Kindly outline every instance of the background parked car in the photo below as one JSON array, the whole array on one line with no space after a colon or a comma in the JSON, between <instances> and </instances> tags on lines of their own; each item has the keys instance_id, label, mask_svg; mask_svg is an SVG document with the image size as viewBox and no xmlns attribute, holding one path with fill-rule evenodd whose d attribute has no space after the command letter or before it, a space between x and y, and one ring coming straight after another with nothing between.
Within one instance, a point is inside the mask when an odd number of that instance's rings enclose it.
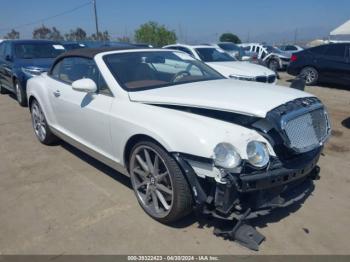
<instances>
[{"instance_id":1,"label":"background parked car","mask_svg":"<svg viewBox=\"0 0 350 262\"><path fill-rule=\"evenodd\" d=\"M178 50L182 51L190 55L195 58L204 62L227 78L231 78L241 80L262 82L275 84L277 79L276 74L272 71L265 67L247 62L238 61L237 59L231 56L221 49L212 46L202 45L185 45L178 44L174 45L169 45L162 48Z\"/></svg>"},{"instance_id":2,"label":"background parked car","mask_svg":"<svg viewBox=\"0 0 350 262\"><path fill-rule=\"evenodd\" d=\"M21 106L25 106L27 102L26 91L26 84L28 79L43 72L47 71L53 62L54 58L55 58L62 53L65 52L65 48L59 43L45 40L5 40L0 45L0 87L1 93L5 93L8 91L15 93L18 101Z\"/></svg>"},{"instance_id":3,"label":"background parked car","mask_svg":"<svg viewBox=\"0 0 350 262\"><path fill-rule=\"evenodd\" d=\"M288 66L290 59L290 54L283 53L282 51L269 45L264 45L256 43L243 43L245 44L240 44L244 49L245 50L250 52L254 52L258 54L258 59L262 61L262 63L272 70L274 71L283 70Z\"/></svg>"},{"instance_id":4,"label":"background parked car","mask_svg":"<svg viewBox=\"0 0 350 262\"><path fill-rule=\"evenodd\" d=\"M303 48L298 45L284 45L277 47L282 51L286 53L289 53L290 54L298 52L304 50L304 48Z\"/></svg>"},{"instance_id":5,"label":"background parked car","mask_svg":"<svg viewBox=\"0 0 350 262\"><path fill-rule=\"evenodd\" d=\"M233 43L229 42L220 42L216 44L211 45L222 49L235 58L236 58L239 60L244 60L242 61L250 60L250 57L246 55L244 49L241 47Z\"/></svg>"},{"instance_id":6,"label":"background parked car","mask_svg":"<svg viewBox=\"0 0 350 262\"><path fill-rule=\"evenodd\" d=\"M313 85L319 82L332 82L342 84L349 85L350 81L350 57L349 53L350 43L335 43L333 44L323 45L316 47L310 48L292 55L290 64L287 70L288 73L295 76L299 75L304 78L307 85Z\"/></svg>"}]
</instances>

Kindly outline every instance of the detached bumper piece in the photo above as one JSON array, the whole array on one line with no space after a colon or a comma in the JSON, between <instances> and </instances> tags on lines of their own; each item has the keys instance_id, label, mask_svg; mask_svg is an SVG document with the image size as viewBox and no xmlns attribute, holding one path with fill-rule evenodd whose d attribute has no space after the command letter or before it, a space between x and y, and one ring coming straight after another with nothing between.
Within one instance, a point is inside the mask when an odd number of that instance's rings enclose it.
<instances>
[{"instance_id":1,"label":"detached bumper piece","mask_svg":"<svg viewBox=\"0 0 350 262\"><path fill-rule=\"evenodd\" d=\"M249 214L250 213L250 209L246 211L245 215L242 219L237 221L233 228L229 230L224 230L217 228L214 229L214 234L217 236L222 237L225 239L229 239L233 241L235 241L243 246L255 251L259 251L259 246L265 239L265 237L250 225L249 225L244 221Z\"/></svg>"}]
</instances>

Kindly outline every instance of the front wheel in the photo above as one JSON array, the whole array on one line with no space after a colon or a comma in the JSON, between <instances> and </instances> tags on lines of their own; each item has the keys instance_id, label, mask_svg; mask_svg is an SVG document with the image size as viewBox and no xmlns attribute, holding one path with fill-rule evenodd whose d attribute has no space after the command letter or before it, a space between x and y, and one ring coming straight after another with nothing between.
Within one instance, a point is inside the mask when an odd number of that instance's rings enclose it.
<instances>
[{"instance_id":1,"label":"front wheel","mask_svg":"<svg viewBox=\"0 0 350 262\"><path fill-rule=\"evenodd\" d=\"M300 77L302 77L305 81L306 85L315 85L318 81L319 76L318 72L315 68L311 67L306 67L302 69L300 73Z\"/></svg>"},{"instance_id":2,"label":"front wheel","mask_svg":"<svg viewBox=\"0 0 350 262\"><path fill-rule=\"evenodd\" d=\"M139 203L146 213L158 221L164 223L170 223L180 219L192 211L192 195L188 184L180 168L177 163L165 150L155 143L148 141L138 143L132 148L129 164L129 171L133 188Z\"/></svg>"},{"instance_id":3,"label":"front wheel","mask_svg":"<svg viewBox=\"0 0 350 262\"><path fill-rule=\"evenodd\" d=\"M18 80L15 80L15 87L16 97L19 104L20 105L23 107L25 107L27 104L26 98L27 99L25 90L23 88L20 84Z\"/></svg>"},{"instance_id":4,"label":"front wheel","mask_svg":"<svg viewBox=\"0 0 350 262\"><path fill-rule=\"evenodd\" d=\"M39 104L35 99L31 104L31 113L33 129L36 136L40 142L46 145L51 145L57 142L58 138L52 133L48 125L44 114Z\"/></svg>"}]
</instances>

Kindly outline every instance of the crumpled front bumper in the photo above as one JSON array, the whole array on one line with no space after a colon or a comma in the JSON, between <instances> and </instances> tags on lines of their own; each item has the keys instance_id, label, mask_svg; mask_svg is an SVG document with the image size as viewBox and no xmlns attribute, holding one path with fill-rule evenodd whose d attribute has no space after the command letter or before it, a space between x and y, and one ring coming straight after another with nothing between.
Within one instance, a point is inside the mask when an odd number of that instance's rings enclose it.
<instances>
[{"instance_id":1,"label":"crumpled front bumper","mask_svg":"<svg viewBox=\"0 0 350 262\"><path fill-rule=\"evenodd\" d=\"M281 207L285 207L304 199L313 191L314 187L313 180L318 179L319 168L317 165L322 148L312 156L307 157L301 161L285 163L276 160L271 163L269 169L247 173L244 168L240 174L226 172L222 179L223 183L219 183L212 179L208 178L205 179L198 177L185 157L179 155L175 156L187 177L193 191L195 201L204 214L211 214L217 217L228 219L234 218L238 219L249 209L250 213L247 219L262 215L268 214L271 210Z\"/></svg>"}]
</instances>

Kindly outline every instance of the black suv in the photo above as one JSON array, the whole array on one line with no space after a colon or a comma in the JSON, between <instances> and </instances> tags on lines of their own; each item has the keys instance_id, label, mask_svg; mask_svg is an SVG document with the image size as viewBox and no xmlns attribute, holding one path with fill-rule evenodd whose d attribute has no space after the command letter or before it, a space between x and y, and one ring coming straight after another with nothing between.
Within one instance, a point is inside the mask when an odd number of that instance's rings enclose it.
<instances>
[{"instance_id":1,"label":"black suv","mask_svg":"<svg viewBox=\"0 0 350 262\"><path fill-rule=\"evenodd\" d=\"M319 82L328 82L349 85L350 83L350 43L334 43L310 48L292 55L290 64L287 69L288 73L295 76L299 75L303 77L307 85L313 85Z\"/></svg>"}]
</instances>

